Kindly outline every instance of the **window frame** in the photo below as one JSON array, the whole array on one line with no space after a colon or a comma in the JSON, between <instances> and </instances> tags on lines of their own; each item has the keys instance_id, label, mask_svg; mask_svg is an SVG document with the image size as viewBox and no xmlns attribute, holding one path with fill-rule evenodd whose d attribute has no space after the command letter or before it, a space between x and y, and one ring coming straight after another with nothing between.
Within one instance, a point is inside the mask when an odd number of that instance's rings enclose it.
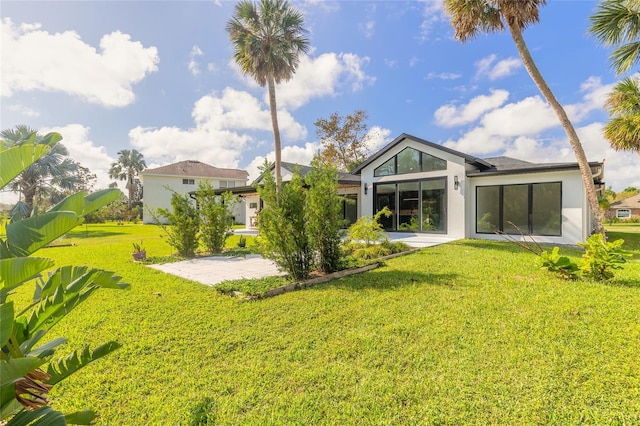
<instances>
[{"instance_id":1,"label":"window frame","mask_svg":"<svg viewBox=\"0 0 640 426\"><path fill-rule=\"evenodd\" d=\"M182 180L182 184L185 185L195 185L195 179L183 178Z\"/></svg>"},{"instance_id":2,"label":"window frame","mask_svg":"<svg viewBox=\"0 0 640 426\"><path fill-rule=\"evenodd\" d=\"M624 209L617 209L616 212L616 218L621 219L630 219L631 217L631 209L627 208L622 208ZM626 212L629 214L626 216L620 216L620 212Z\"/></svg>"},{"instance_id":3,"label":"window frame","mask_svg":"<svg viewBox=\"0 0 640 426\"><path fill-rule=\"evenodd\" d=\"M498 232L518 235L516 231L506 233L504 219L505 214L504 209L504 187L527 185L527 214L528 218L527 223L527 229L521 230L531 236L552 237L563 237L562 213L563 185L563 181L553 181L551 182L534 182L513 184L491 185L482 185L476 186L475 197L475 214L474 218L475 226L475 233L481 235L494 234ZM534 200L533 197L534 193L533 189L535 185L550 185L555 184L559 185L559 210L558 215L559 229L559 233L533 233L534 226L533 209ZM482 231L478 230L478 203L478 193L481 188L497 188L499 189L498 198L498 215L499 213L497 231Z\"/></svg>"},{"instance_id":4,"label":"window frame","mask_svg":"<svg viewBox=\"0 0 640 426\"><path fill-rule=\"evenodd\" d=\"M448 167L448 162L444 159L409 146L407 146L401 150L391 158L389 158L373 170L373 176L376 177L394 176L420 173L429 173L446 171ZM418 162L419 170L414 172L398 172L398 156L408 149L415 150L418 154ZM425 165L423 160L425 156L429 156L441 161L444 162L444 168L441 169L425 170ZM393 162L393 172L388 174L378 174L378 170L391 161Z\"/></svg>"}]
</instances>

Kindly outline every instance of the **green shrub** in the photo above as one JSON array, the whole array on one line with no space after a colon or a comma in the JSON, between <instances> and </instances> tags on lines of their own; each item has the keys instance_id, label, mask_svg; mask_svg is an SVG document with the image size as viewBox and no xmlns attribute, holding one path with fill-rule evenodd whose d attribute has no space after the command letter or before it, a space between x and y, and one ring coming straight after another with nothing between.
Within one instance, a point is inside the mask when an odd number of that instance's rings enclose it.
<instances>
[{"instance_id":1,"label":"green shrub","mask_svg":"<svg viewBox=\"0 0 640 426\"><path fill-rule=\"evenodd\" d=\"M306 229L306 221L304 209L306 202L306 194L301 176L298 172L294 172L292 178L278 190L275 180L270 172L267 164L265 164L263 186L258 188L258 192L265 205L258 217L262 250L265 257L271 259L294 280L298 280L307 278L311 270L314 254Z\"/></svg>"},{"instance_id":2,"label":"green shrub","mask_svg":"<svg viewBox=\"0 0 640 426\"><path fill-rule=\"evenodd\" d=\"M224 247L226 240L231 234L233 223L232 207L237 203L237 199L230 192L226 192L220 195L216 195L212 186L209 180L203 180L198 184L197 200L199 209L200 239L206 251L213 253L220 253Z\"/></svg>"},{"instance_id":3,"label":"green shrub","mask_svg":"<svg viewBox=\"0 0 640 426\"><path fill-rule=\"evenodd\" d=\"M240 235L239 238L237 245L238 248L245 248L246 246L247 241L245 236L244 235Z\"/></svg>"},{"instance_id":4,"label":"green shrub","mask_svg":"<svg viewBox=\"0 0 640 426\"><path fill-rule=\"evenodd\" d=\"M352 225L347 229L347 245L354 246L369 246L373 244L378 244L388 240L383 228L379 221L382 216L388 217L392 214L388 207L385 206L382 210L378 211L374 216L362 216Z\"/></svg>"},{"instance_id":5,"label":"green shrub","mask_svg":"<svg viewBox=\"0 0 640 426\"><path fill-rule=\"evenodd\" d=\"M541 266L549 271L557 274L566 279L577 279L579 275L579 268L577 264L571 261L568 257L559 255L559 247L554 247L550 254L547 250L543 251L539 254L541 261Z\"/></svg>"},{"instance_id":6,"label":"green shrub","mask_svg":"<svg viewBox=\"0 0 640 426\"><path fill-rule=\"evenodd\" d=\"M346 224L342 212L342 198L338 193L337 171L333 168L320 165L314 162L312 171L306 176L305 180L308 186L305 211L307 219L306 223L309 240L318 256L318 270L329 273L339 270L341 266L341 239L342 227Z\"/></svg>"},{"instance_id":7,"label":"green shrub","mask_svg":"<svg viewBox=\"0 0 640 426\"><path fill-rule=\"evenodd\" d=\"M631 253L622 249L623 240L622 239L611 242L607 242L601 234L594 234L583 243L577 243L581 246L586 248L580 264L580 269L584 277L596 281L608 280L614 277L613 269L622 269L622 266L626 261L625 257L631 256Z\"/></svg>"},{"instance_id":8,"label":"green shrub","mask_svg":"<svg viewBox=\"0 0 640 426\"><path fill-rule=\"evenodd\" d=\"M162 226L163 230L168 234L168 243L177 251L180 256L189 257L194 257L199 244L198 238L199 222L199 217L196 207L188 194L182 195L178 193L174 192L171 198L172 211L161 208L157 210L159 215L168 219L170 227Z\"/></svg>"}]
</instances>

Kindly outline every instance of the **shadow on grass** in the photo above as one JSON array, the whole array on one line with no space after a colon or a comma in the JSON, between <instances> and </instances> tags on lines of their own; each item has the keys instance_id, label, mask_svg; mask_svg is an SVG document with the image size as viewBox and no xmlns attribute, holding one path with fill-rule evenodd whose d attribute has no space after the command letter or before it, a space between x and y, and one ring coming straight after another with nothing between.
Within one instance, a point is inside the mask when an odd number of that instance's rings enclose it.
<instances>
[{"instance_id":1,"label":"shadow on grass","mask_svg":"<svg viewBox=\"0 0 640 426\"><path fill-rule=\"evenodd\" d=\"M638 280L626 279L612 279L614 280L604 283L611 286L616 287L617 287L640 288L640 279Z\"/></svg>"},{"instance_id":2,"label":"shadow on grass","mask_svg":"<svg viewBox=\"0 0 640 426\"><path fill-rule=\"evenodd\" d=\"M431 285L453 287L458 285L456 281L458 274L452 273L435 274L428 273L404 271L392 270L374 270L363 274L358 274L310 287L308 290L322 290L328 288L346 289L354 291L369 289L382 290L393 290L405 286L414 286Z\"/></svg>"},{"instance_id":3,"label":"shadow on grass","mask_svg":"<svg viewBox=\"0 0 640 426\"><path fill-rule=\"evenodd\" d=\"M72 238L81 238L85 239L90 238L96 238L107 237L126 234L124 232L100 231L90 229L88 230L76 230L70 231L67 235L67 237Z\"/></svg>"}]
</instances>

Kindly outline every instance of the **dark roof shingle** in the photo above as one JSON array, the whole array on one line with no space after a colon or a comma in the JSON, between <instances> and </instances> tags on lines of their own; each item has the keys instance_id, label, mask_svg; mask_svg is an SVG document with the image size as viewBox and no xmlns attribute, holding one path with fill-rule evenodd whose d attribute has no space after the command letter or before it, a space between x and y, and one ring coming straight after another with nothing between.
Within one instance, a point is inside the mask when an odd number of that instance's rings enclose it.
<instances>
[{"instance_id":1,"label":"dark roof shingle","mask_svg":"<svg viewBox=\"0 0 640 426\"><path fill-rule=\"evenodd\" d=\"M221 168L215 167L199 161L191 160L187 160L151 169L147 169L142 172L143 175L168 175L173 176L196 177L219 178L228 179L247 180L248 176L248 172L244 170L236 169Z\"/></svg>"}]
</instances>

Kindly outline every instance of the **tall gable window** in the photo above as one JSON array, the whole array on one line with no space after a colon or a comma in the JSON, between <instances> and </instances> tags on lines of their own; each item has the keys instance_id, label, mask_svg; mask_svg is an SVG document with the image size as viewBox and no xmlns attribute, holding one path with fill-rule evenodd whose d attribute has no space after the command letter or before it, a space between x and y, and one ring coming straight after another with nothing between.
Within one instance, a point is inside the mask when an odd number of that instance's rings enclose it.
<instances>
[{"instance_id":1,"label":"tall gable window","mask_svg":"<svg viewBox=\"0 0 640 426\"><path fill-rule=\"evenodd\" d=\"M446 170L447 166L446 161L437 157L431 155L417 150L413 148L407 147L374 170L374 176L376 177L412 173Z\"/></svg>"}]
</instances>

